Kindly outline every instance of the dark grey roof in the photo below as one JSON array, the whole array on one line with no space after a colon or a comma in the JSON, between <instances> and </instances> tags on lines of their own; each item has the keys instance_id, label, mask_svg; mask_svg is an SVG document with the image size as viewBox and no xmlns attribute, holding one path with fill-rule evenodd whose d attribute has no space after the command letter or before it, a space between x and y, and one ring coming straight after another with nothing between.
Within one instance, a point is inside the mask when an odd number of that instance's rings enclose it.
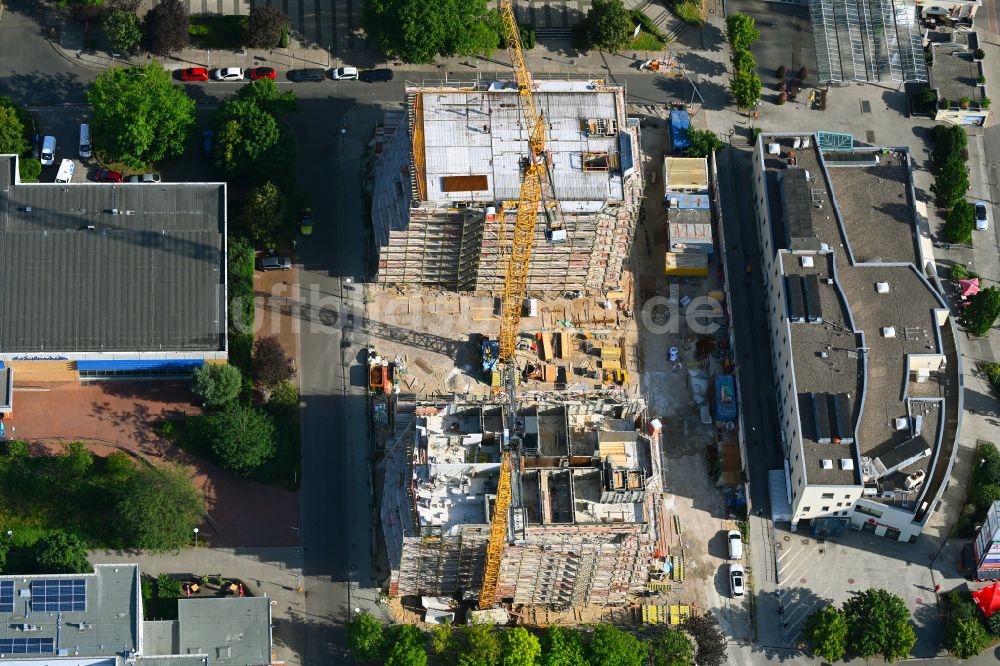
<instances>
[{"instance_id":1,"label":"dark grey roof","mask_svg":"<svg viewBox=\"0 0 1000 666\"><path fill-rule=\"evenodd\" d=\"M204 654L208 656L207 664L225 664L233 666L252 666L271 664L270 597L230 597L228 598L184 599L178 600L179 654Z\"/></svg>"},{"instance_id":2,"label":"dark grey roof","mask_svg":"<svg viewBox=\"0 0 1000 666\"><path fill-rule=\"evenodd\" d=\"M0 352L171 351L222 351L225 319L224 258L225 184L180 183L140 184L39 184L9 185L6 171L14 168L12 158L2 158L0 164Z\"/></svg>"}]
</instances>

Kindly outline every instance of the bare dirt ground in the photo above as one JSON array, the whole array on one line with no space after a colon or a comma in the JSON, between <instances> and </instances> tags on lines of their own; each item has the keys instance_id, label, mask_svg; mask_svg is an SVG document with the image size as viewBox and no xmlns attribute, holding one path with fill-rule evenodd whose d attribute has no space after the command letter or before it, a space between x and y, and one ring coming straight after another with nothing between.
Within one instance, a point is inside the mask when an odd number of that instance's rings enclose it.
<instances>
[{"instance_id":1,"label":"bare dirt ground","mask_svg":"<svg viewBox=\"0 0 1000 666\"><path fill-rule=\"evenodd\" d=\"M208 462L190 455L158 437L153 428L155 423L164 417L199 413L200 409L191 402L191 395L186 382L149 380L143 381L116 380L83 384L72 382L41 384L16 391L13 416L4 419L9 433L17 438L46 445L52 451L58 450L64 442L83 441L96 455L107 455L115 450L123 450L154 463L162 461L176 462L191 468L192 482L205 496L210 519L202 527L202 537L217 546L292 545L297 544L298 510L298 493L240 478Z\"/></svg>"}]
</instances>

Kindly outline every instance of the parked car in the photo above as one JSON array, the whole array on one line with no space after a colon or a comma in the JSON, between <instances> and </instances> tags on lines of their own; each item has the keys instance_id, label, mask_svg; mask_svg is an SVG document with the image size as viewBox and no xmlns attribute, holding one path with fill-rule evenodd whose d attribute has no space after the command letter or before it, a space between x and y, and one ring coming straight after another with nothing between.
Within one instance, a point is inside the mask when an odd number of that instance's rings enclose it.
<instances>
[{"instance_id":1,"label":"parked car","mask_svg":"<svg viewBox=\"0 0 1000 666\"><path fill-rule=\"evenodd\" d=\"M307 236L311 235L313 230L312 213L312 208L305 208L300 214L300 235Z\"/></svg>"},{"instance_id":2,"label":"parked car","mask_svg":"<svg viewBox=\"0 0 1000 666\"><path fill-rule=\"evenodd\" d=\"M98 182L115 183L122 183L124 179L123 175L119 172L111 170L107 168L101 168L98 174L97 179Z\"/></svg>"},{"instance_id":3,"label":"parked car","mask_svg":"<svg viewBox=\"0 0 1000 666\"><path fill-rule=\"evenodd\" d=\"M184 81L208 81L209 79L208 70L200 67L194 67L182 70L181 77Z\"/></svg>"},{"instance_id":4,"label":"parked car","mask_svg":"<svg viewBox=\"0 0 1000 666\"><path fill-rule=\"evenodd\" d=\"M49 135L44 137L40 155L41 164L44 166L52 166L55 162L55 156L57 143L54 136Z\"/></svg>"},{"instance_id":5,"label":"parked car","mask_svg":"<svg viewBox=\"0 0 1000 666\"><path fill-rule=\"evenodd\" d=\"M252 80L263 79L276 79L276 69L269 67L258 67L246 71L248 75Z\"/></svg>"},{"instance_id":6,"label":"parked car","mask_svg":"<svg viewBox=\"0 0 1000 666\"><path fill-rule=\"evenodd\" d=\"M202 144L204 155L207 159L211 157L214 141L214 130L205 130L203 133Z\"/></svg>"},{"instance_id":7,"label":"parked car","mask_svg":"<svg viewBox=\"0 0 1000 666\"><path fill-rule=\"evenodd\" d=\"M244 72L241 68L235 67L218 68L215 73L215 79L218 81L239 81L244 79Z\"/></svg>"},{"instance_id":8,"label":"parked car","mask_svg":"<svg viewBox=\"0 0 1000 666\"><path fill-rule=\"evenodd\" d=\"M359 76L359 71L356 67L346 66L344 67L335 68L331 70L331 78L335 80L357 80Z\"/></svg>"},{"instance_id":9,"label":"parked car","mask_svg":"<svg viewBox=\"0 0 1000 666\"><path fill-rule=\"evenodd\" d=\"M368 83L383 81L385 82L393 80L394 74L391 69L383 68L378 69L364 70L359 73L359 79Z\"/></svg>"},{"instance_id":10,"label":"parked car","mask_svg":"<svg viewBox=\"0 0 1000 666\"><path fill-rule=\"evenodd\" d=\"M739 598L744 596L745 592L745 572L743 566L736 564L731 564L729 567L729 574L731 593L734 598Z\"/></svg>"},{"instance_id":11,"label":"parked car","mask_svg":"<svg viewBox=\"0 0 1000 666\"><path fill-rule=\"evenodd\" d=\"M988 208L986 203L982 201L977 201L974 206L975 212L975 222L977 230L987 230L989 225Z\"/></svg>"},{"instance_id":12,"label":"parked car","mask_svg":"<svg viewBox=\"0 0 1000 666\"><path fill-rule=\"evenodd\" d=\"M292 266L290 257L280 256L267 256L261 258L258 263L259 269L263 271L280 270L290 270Z\"/></svg>"},{"instance_id":13,"label":"parked car","mask_svg":"<svg viewBox=\"0 0 1000 666\"><path fill-rule=\"evenodd\" d=\"M295 82L316 82L323 81L327 78L324 69L314 68L305 68L307 69L294 70L290 71L288 75L291 80Z\"/></svg>"},{"instance_id":14,"label":"parked car","mask_svg":"<svg viewBox=\"0 0 1000 666\"><path fill-rule=\"evenodd\" d=\"M127 180L128 183L157 183L162 182L159 173L148 173L146 174L129 176Z\"/></svg>"},{"instance_id":15,"label":"parked car","mask_svg":"<svg viewBox=\"0 0 1000 666\"><path fill-rule=\"evenodd\" d=\"M742 535L738 530L731 530L727 532L727 538L728 558L732 560L741 560L743 555Z\"/></svg>"}]
</instances>

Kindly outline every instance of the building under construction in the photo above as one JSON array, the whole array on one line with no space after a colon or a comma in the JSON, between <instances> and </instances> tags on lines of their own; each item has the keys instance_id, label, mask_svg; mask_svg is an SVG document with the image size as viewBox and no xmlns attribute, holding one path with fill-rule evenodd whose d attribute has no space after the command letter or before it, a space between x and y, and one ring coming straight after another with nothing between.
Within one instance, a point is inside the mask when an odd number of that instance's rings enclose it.
<instances>
[{"instance_id":1,"label":"building under construction","mask_svg":"<svg viewBox=\"0 0 1000 666\"><path fill-rule=\"evenodd\" d=\"M373 228L378 254L378 282L385 285L495 293L502 285L504 273L503 252L510 244L523 173L529 162L529 129L522 120L518 88L511 82L476 82L463 84L407 85L406 111L386 142L375 167L372 208ZM544 121L546 159L554 198L542 201L527 286L531 293L572 291L596 294L619 288L632 240L642 195L638 120L626 118L624 88L599 81L534 81L534 98Z\"/></svg>"},{"instance_id":2,"label":"building under construction","mask_svg":"<svg viewBox=\"0 0 1000 666\"><path fill-rule=\"evenodd\" d=\"M635 427L645 417L642 402L579 398L521 404L517 418L518 429L523 429L523 463L513 463L511 512L493 603L508 606L544 606L558 611L587 605L622 606L646 591L650 581L663 575L666 547L660 500L662 489L658 432L649 436ZM395 416L395 433L387 445L381 519L391 571L388 587L391 596L452 597L465 603L479 599L506 434L505 405L465 402L420 403L400 395Z\"/></svg>"}]
</instances>

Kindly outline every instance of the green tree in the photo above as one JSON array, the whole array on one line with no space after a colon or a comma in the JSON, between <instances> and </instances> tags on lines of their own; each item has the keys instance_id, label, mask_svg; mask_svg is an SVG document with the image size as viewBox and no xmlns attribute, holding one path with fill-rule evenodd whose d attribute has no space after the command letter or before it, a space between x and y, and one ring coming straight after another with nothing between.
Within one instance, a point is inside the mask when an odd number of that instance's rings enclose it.
<instances>
[{"instance_id":1,"label":"green tree","mask_svg":"<svg viewBox=\"0 0 1000 666\"><path fill-rule=\"evenodd\" d=\"M971 334L978 336L983 336L987 334L1000 314L1000 290L992 286L979 292L973 297L963 314L963 322Z\"/></svg>"},{"instance_id":2,"label":"green tree","mask_svg":"<svg viewBox=\"0 0 1000 666\"><path fill-rule=\"evenodd\" d=\"M139 20L135 13L128 11L116 10L109 13L103 23L103 30L113 52L118 53L132 53L136 51L142 37Z\"/></svg>"},{"instance_id":3,"label":"green tree","mask_svg":"<svg viewBox=\"0 0 1000 666\"><path fill-rule=\"evenodd\" d=\"M829 605L814 612L807 617L803 626L803 636L810 645L813 652L831 662L839 660L846 653L848 627L844 614L834 607Z\"/></svg>"},{"instance_id":4,"label":"green tree","mask_svg":"<svg viewBox=\"0 0 1000 666\"><path fill-rule=\"evenodd\" d=\"M863 592L856 593L842 605L848 629L848 648L865 659L880 653L889 663L906 657L916 642L916 636L910 620L910 613L901 598L883 589L869 589Z\"/></svg>"},{"instance_id":5,"label":"green tree","mask_svg":"<svg viewBox=\"0 0 1000 666\"><path fill-rule=\"evenodd\" d=\"M284 381L274 388L269 397L266 405L269 412L277 417L291 416L298 411L300 404L300 398L298 389L292 382Z\"/></svg>"},{"instance_id":6,"label":"green tree","mask_svg":"<svg viewBox=\"0 0 1000 666\"><path fill-rule=\"evenodd\" d=\"M588 645L588 652L591 663L603 666L644 666L647 658L647 645L631 634L626 632L613 625L602 624L595 627Z\"/></svg>"},{"instance_id":7,"label":"green tree","mask_svg":"<svg viewBox=\"0 0 1000 666\"><path fill-rule=\"evenodd\" d=\"M631 17L623 4L622 0L594 0L586 18L587 34L592 45L604 50L615 52L625 47L629 42L634 29Z\"/></svg>"},{"instance_id":8,"label":"green tree","mask_svg":"<svg viewBox=\"0 0 1000 666\"><path fill-rule=\"evenodd\" d=\"M64 446L57 459L58 465L59 482L65 487L75 487L83 483L94 465L94 456L81 442L73 442Z\"/></svg>"},{"instance_id":9,"label":"green tree","mask_svg":"<svg viewBox=\"0 0 1000 666\"><path fill-rule=\"evenodd\" d=\"M58 530L54 530L47 533L33 545L36 573L55 574L88 573L92 572L93 568L87 557L87 546L77 535Z\"/></svg>"},{"instance_id":10,"label":"green tree","mask_svg":"<svg viewBox=\"0 0 1000 666\"><path fill-rule=\"evenodd\" d=\"M543 637L543 653L540 666L589 666L589 662L585 658L585 653L583 636L577 629L556 626L548 628Z\"/></svg>"},{"instance_id":11,"label":"green tree","mask_svg":"<svg viewBox=\"0 0 1000 666\"><path fill-rule=\"evenodd\" d=\"M688 128L686 134L689 144L685 154L689 157L707 157L713 152L721 150L724 145L715 133L708 129L701 130Z\"/></svg>"},{"instance_id":12,"label":"green tree","mask_svg":"<svg viewBox=\"0 0 1000 666\"><path fill-rule=\"evenodd\" d=\"M422 634L417 628L411 625L401 625L393 628L392 635L392 646L389 651L388 657L385 662L385 666L427 666L427 657Z\"/></svg>"},{"instance_id":13,"label":"green tree","mask_svg":"<svg viewBox=\"0 0 1000 666\"><path fill-rule=\"evenodd\" d=\"M20 158L18 162L19 167L18 169L20 178L22 182L31 183L37 182L41 173L42 168L41 163L38 159L30 158ZM1 116L3 111L0 111Z\"/></svg>"},{"instance_id":14,"label":"green tree","mask_svg":"<svg viewBox=\"0 0 1000 666\"><path fill-rule=\"evenodd\" d=\"M225 467L236 474L246 476L257 470L274 455L276 448L275 442L276 428L270 415L254 407L234 403L229 405L224 411L204 418L202 431L216 454Z\"/></svg>"},{"instance_id":15,"label":"green tree","mask_svg":"<svg viewBox=\"0 0 1000 666\"><path fill-rule=\"evenodd\" d=\"M733 51L748 50L753 43L760 37L760 33L755 27L755 23L753 18L749 16L738 14L731 14L726 17L726 28L727 38Z\"/></svg>"},{"instance_id":16,"label":"green tree","mask_svg":"<svg viewBox=\"0 0 1000 666\"><path fill-rule=\"evenodd\" d=\"M225 174L236 177L241 176L255 180L260 178L269 171L266 161L270 153L282 138L278 122L274 116L253 102L240 99L231 99L224 102L218 112L216 143L214 149L216 164Z\"/></svg>"},{"instance_id":17,"label":"green tree","mask_svg":"<svg viewBox=\"0 0 1000 666\"><path fill-rule=\"evenodd\" d=\"M936 204L943 208L949 208L964 198L969 187L968 170L960 156L952 155L938 172L930 189L935 195Z\"/></svg>"},{"instance_id":18,"label":"green tree","mask_svg":"<svg viewBox=\"0 0 1000 666\"><path fill-rule=\"evenodd\" d=\"M142 23L143 44L150 53L161 56L165 56L173 52L187 47L190 41L189 33L190 21L185 4L180 0L160 0L144 17Z\"/></svg>"},{"instance_id":19,"label":"green tree","mask_svg":"<svg viewBox=\"0 0 1000 666\"><path fill-rule=\"evenodd\" d=\"M196 369L193 374L194 385L193 393L211 407L220 407L234 400L239 394L242 387L242 376L239 370L235 366L225 363L207 363Z\"/></svg>"},{"instance_id":20,"label":"green tree","mask_svg":"<svg viewBox=\"0 0 1000 666\"><path fill-rule=\"evenodd\" d=\"M256 385L266 389L272 389L291 378L295 373L291 358L287 356L277 336L273 335L260 338L255 341L253 351L253 377Z\"/></svg>"},{"instance_id":21,"label":"green tree","mask_svg":"<svg viewBox=\"0 0 1000 666\"><path fill-rule=\"evenodd\" d=\"M11 154L20 155L26 152L29 147L24 135L25 129L15 108L0 105L0 154Z\"/></svg>"},{"instance_id":22,"label":"green tree","mask_svg":"<svg viewBox=\"0 0 1000 666\"><path fill-rule=\"evenodd\" d=\"M984 511L990 507L994 502L1000 500L1000 485L994 484L986 484L974 488L970 494L970 499L980 511Z\"/></svg>"},{"instance_id":23,"label":"green tree","mask_svg":"<svg viewBox=\"0 0 1000 666\"><path fill-rule=\"evenodd\" d=\"M981 653L991 642L991 638L977 617L960 617L949 620L945 630L944 644L947 650L960 659L968 659Z\"/></svg>"},{"instance_id":24,"label":"green tree","mask_svg":"<svg viewBox=\"0 0 1000 666\"><path fill-rule=\"evenodd\" d=\"M757 67L756 62L751 52L746 49L738 49L733 51L731 60L734 72L747 71L747 72L755 70Z\"/></svg>"},{"instance_id":25,"label":"green tree","mask_svg":"<svg viewBox=\"0 0 1000 666\"><path fill-rule=\"evenodd\" d=\"M987 619L987 627L990 634L994 637L1000 636L1000 613L995 613Z\"/></svg>"},{"instance_id":26,"label":"green tree","mask_svg":"<svg viewBox=\"0 0 1000 666\"><path fill-rule=\"evenodd\" d=\"M293 219L286 195L274 183L267 182L251 191L240 213L238 220L241 229L255 246L263 248L279 247L291 238Z\"/></svg>"},{"instance_id":27,"label":"green tree","mask_svg":"<svg viewBox=\"0 0 1000 666\"><path fill-rule=\"evenodd\" d=\"M250 8L245 41L245 45L254 48L265 48L269 49L277 47L280 42L283 28L287 25L287 18L282 11L275 7L265 6L254 6Z\"/></svg>"},{"instance_id":28,"label":"green tree","mask_svg":"<svg viewBox=\"0 0 1000 666\"><path fill-rule=\"evenodd\" d=\"M95 144L104 150L106 159L123 163L137 170L145 168L148 164L183 152L195 119L195 102L173 83L170 75L158 62L154 61L143 66L126 69L111 68L97 77L86 94L92 108L92 128Z\"/></svg>"},{"instance_id":29,"label":"green tree","mask_svg":"<svg viewBox=\"0 0 1000 666\"><path fill-rule=\"evenodd\" d=\"M944 230L945 240L950 243L972 243L972 232L975 226L975 213L973 205L964 199L959 199L948 214L945 221Z\"/></svg>"},{"instance_id":30,"label":"green tree","mask_svg":"<svg viewBox=\"0 0 1000 666\"><path fill-rule=\"evenodd\" d=\"M487 624L472 624L465 627L463 633L464 643L458 658L458 666L496 666L500 648L500 643L495 627Z\"/></svg>"},{"instance_id":31,"label":"green tree","mask_svg":"<svg viewBox=\"0 0 1000 666\"><path fill-rule=\"evenodd\" d=\"M191 539L193 527L201 522L204 512L204 501L191 484L189 471L174 464L137 471L128 481L117 502L118 519L115 523L119 529L121 542L124 547L154 550L168 550L186 545Z\"/></svg>"},{"instance_id":32,"label":"green tree","mask_svg":"<svg viewBox=\"0 0 1000 666\"><path fill-rule=\"evenodd\" d=\"M459 649L459 637L452 624L444 624L431 627L430 632L430 644L432 653L436 656L441 663L449 663L454 661L457 657Z\"/></svg>"},{"instance_id":33,"label":"green tree","mask_svg":"<svg viewBox=\"0 0 1000 666\"><path fill-rule=\"evenodd\" d=\"M174 578L167 574L160 574L156 580L156 587L157 597L161 599L176 599L181 597L183 593L183 587L181 581Z\"/></svg>"},{"instance_id":34,"label":"green tree","mask_svg":"<svg viewBox=\"0 0 1000 666\"><path fill-rule=\"evenodd\" d=\"M429 63L437 56L489 54L496 48L499 36L495 28L497 24L489 10L486 0L437 0L433 3L422 0L369 0L365 4L362 23L366 33L376 39L385 53L411 63Z\"/></svg>"},{"instance_id":35,"label":"green tree","mask_svg":"<svg viewBox=\"0 0 1000 666\"><path fill-rule=\"evenodd\" d=\"M541 646L538 638L523 627L515 627L502 632L500 639L500 666L535 666L541 656Z\"/></svg>"},{"instance_id":36,"label":"green tree","mask_svg":"<svg viewBox=\"0 0 1000 666\"><path fill-rule=\"evenodd\" d=\"M657 632L649 643L650 647L651 666L692 666L694 662L694 646L690 638L680 631L669 628L665 628Z\"/></svg>"},{"instance_id":37,"label":"green tree","mask_svg":"<svg viewBox=\"0 0 1000 666\"><path fill-rule=\"evenodd\" d=\"M354 616L348 627L348 635L350 646L356 660L362 662L373 662L379 660L384 653L385 643L384 628L382 622L367 613L361 613Z\"/></svg>"},{"instance_id":38,"label":"green tree","mask_svg":"<svg viewBox=\"0 0 1000 666\"><path fill-rule=\"evenodd\" d=\"M745 70L736 72L731 80L730 89L731 95L738 108L743 109L750 109L757 105L760 99L762 87L761 81L755 71L747 71Z\"/></svg>"},{"instance_id":39,"label":"green tree","mask_svg":"<svg viewBox=\"0 0 1000 666\"><path fill-rule=\"evenodd\" d=\"M278 118L287 113L298 111L299 107L295 93L291 90L281 91L273 79L258 79L242 85L237 93L237 99L252 103Z\"/></svg>"},{"instance_id":40,"label":"green tree","mask_svg":"<svg viewBox=\"0 0 1000 666\"><path fill-rule=\"evenodd\" d=\"M720 666L726 661L727 649L727 638L712 615L699 615L689 618L685 623L684 628L692 637L695 641L697 650L695 660L699 666Z\"/></svg>"},{"instance_id":41,"label":"green tree","mask_svg":"<svg viewBox=\"0 0 1000 666\"><path fill-rule=\"evenodd\" d=\"M939 171L954 157L962 158L967 148L968 136L964 127L957 125L936 125L932 131L933 148L932 153L932 162L935 171Z\"/></svg>"}]
</instances>

